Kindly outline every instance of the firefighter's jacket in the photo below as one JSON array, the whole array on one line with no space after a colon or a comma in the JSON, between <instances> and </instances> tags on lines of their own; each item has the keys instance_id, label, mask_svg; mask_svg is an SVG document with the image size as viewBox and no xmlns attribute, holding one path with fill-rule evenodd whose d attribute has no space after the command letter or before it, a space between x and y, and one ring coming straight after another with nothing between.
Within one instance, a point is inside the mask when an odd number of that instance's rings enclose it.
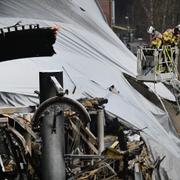
<instances>
[{"instance_id":1,"label":"firefighter's jacket","mask_svg":"<svg viewBox=\"0 0 180 180\"><path fill-rule=\"evenodd\" d=\"M179 36L174 34L174 29L167 29L162 35L163 46L164 45L168 45L173 46L178 45L179 41L180 41L180 37Z\"/></svg>"},{"instance_id":2,"label":"firefighter's jacket","mask_svg":"<svg viewBox=\"0 0 180 180\"><path fill-rule=\"evenodd\" d=\"M162 34L160 32L156 31L155 31L151 38L151 46L154 48L160 48L162 44Z\"/></svg>"}]
</instances>

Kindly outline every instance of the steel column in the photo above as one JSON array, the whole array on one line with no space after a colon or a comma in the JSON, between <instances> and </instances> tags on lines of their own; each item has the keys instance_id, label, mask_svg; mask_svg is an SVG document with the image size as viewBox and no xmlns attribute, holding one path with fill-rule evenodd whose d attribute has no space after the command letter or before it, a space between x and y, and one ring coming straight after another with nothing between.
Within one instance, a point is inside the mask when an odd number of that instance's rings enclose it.
<instances>
[{"instance_id":1,"label":"steel column","mask_svg":"<svg viewBox=\"0 0 180 180\"><path fill-rule=\"evenodd\" d=\"M98 138L99 151L98 149L99 156L101 154L104 149L104 111L103 109L99 109L98 111L97 120L97 124Z\"/></svg>"},{"instance_id":2,"label":"steel column","mask_svg":"<svg viewBox=\"0 0 180 180\"><path fill-rule=\"evenodd\" d=\"M59 180L57 179L64 180L65 178L65 173L64 154L64 121L63 112L49 112L43 119L43 123L41 129L41 135L43 143L42 153L41 170L41 176L43 180ZM55 127L55 131L54 132L53 125L54 127L54 122L56 123Z\"/></svg>"},{"instance_id":3,"label":"steel column","mask_svg":"<svg viewBox=\"0 0 180 180\"><path fill-rule=\"evenodd\" d=\"M41 128L40 128L42 140L42 149L41 170L41 179L46 180L57 180L59 179L64 180L65 178L65 173L64 152L64 115L62 111L58 113L54 106L54 108L49 109L48 111L43 118ZM39 77L40 75L40 104L49 98L50 98L57 95L57 90L52 81L51 77L57 78L56 79L60 84L63 88L63 73L61 72L40 72Z\"/></svg>"}]
</instances>

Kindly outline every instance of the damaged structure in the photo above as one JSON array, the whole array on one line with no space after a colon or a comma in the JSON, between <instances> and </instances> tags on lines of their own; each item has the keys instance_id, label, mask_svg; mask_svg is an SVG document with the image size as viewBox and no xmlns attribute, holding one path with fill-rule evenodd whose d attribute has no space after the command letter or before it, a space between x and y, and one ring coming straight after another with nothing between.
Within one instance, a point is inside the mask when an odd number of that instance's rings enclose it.
<instances>
[{"instance_id":1,"label":"damaged structure","mask_svg":"<svg viewBox=\"0 0 180 180\"><path fill-rule=\"evenodd\" d=\"M112 31L106 23L96 0L54 0L50 1L42 0L37 1L11 0L0 0L0 26L1 30L0 39L0 47L5 49L0 56L0 106L0 179L44 179L133 179L137 180L146 179L179 179L180 157L180 142L179 137L174 127L170 116L163 103L165 99L176 105L173 93L162 83L144 83L136 81L137 71L137 63L136 58L125 46ZM54 24L60 27L58 32L53 30Z\"/></svg>"}]
</instances>

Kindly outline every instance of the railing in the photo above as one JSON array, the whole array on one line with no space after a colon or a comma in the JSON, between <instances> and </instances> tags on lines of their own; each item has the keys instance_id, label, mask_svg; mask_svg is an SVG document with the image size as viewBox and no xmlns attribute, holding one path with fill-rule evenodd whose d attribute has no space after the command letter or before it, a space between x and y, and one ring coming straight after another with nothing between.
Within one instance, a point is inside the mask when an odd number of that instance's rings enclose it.
<instances>
[{"instance_id":1,"label":"railing","mask_svg":"<svg viewBox=\"0 0 180 180\"><path fill-rule=\"evenodd\" d=\"M148 82L148 76L150 77L151 75L150 81L152 81L152 77L153 75L155 79L159 79L155 77L162 74L166 75L169 73L170 73L177 77L178 73L177 68L179 51L177 47L165 46L164 45L161 49L157 49L146 47L141 47L138 49L137 56L137 69L138 77L141 76L147 76L147 79L146 79ZM164 79L162 78L161 80L166 80L166 78L169 79L169 77L170 76L165 76L164 75ZM142 81L144 79L143 77Z\"/></svg>"}]
</instances>

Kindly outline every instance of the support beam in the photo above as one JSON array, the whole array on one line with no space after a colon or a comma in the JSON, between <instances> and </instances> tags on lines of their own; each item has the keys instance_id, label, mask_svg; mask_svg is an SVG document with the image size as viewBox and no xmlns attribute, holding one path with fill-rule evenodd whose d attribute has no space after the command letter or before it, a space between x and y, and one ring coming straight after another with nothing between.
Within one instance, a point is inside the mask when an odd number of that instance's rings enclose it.
<instances>
[{"instance_id":1,"label":"support beam","mask_svg":"<svg viewBox=\"0 0 180 180\"><path fill-rule=\"evenodd\" d=\"M99 151L98 152L99 155L103 152L104 148L104 111L103 109L99 109L98 111L97 124L98 138Z\"/></svg>"}]
</instances>

